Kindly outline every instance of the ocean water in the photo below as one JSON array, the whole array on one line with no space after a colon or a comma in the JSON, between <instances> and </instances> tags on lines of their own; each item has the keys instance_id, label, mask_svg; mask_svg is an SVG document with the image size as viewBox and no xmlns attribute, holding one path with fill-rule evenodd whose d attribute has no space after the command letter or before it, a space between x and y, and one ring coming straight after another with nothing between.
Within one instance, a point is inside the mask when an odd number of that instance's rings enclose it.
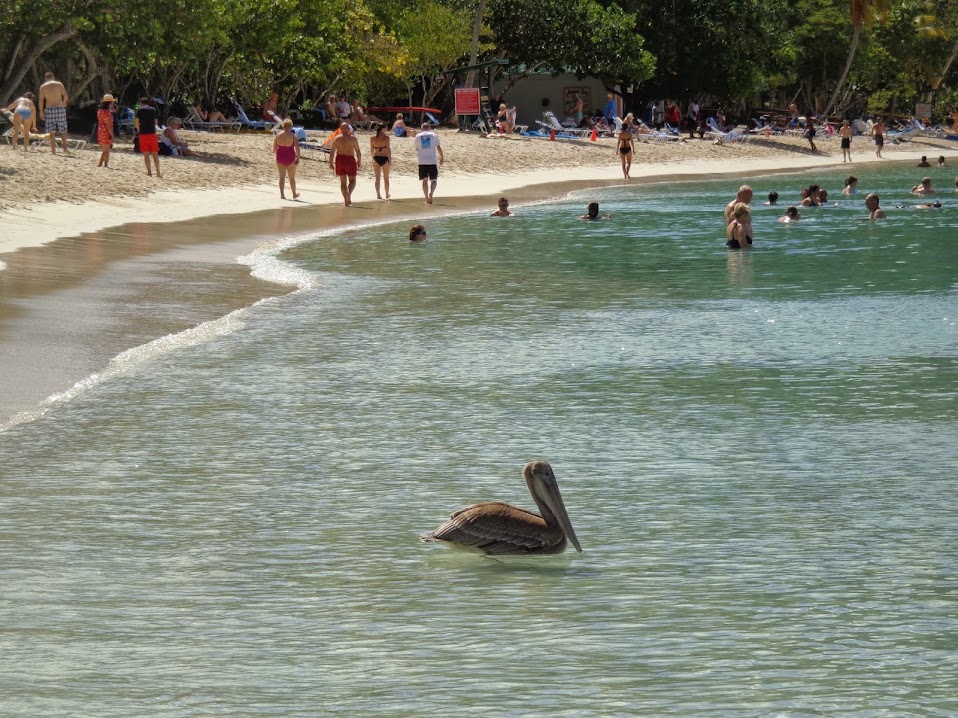
<instances>
[{"instance_id":1,"label":"ocean water","mask_svg":"<svg viewBox=\"0 0 958 718\"><path fill-rule=\"evenodd\" d=\"M755 250L726 251L720 214L737 181L610 187L522 208L507 221L476 214L429 220L429 242L411 246L404 223L300 239L241 259L259 276L296 283L298 290L119 356L104 372L0 435L0 716L136 716L839 716L853 718L958 715L958 195L944 195L941 210L916 210L906 188L920 179L913 168L860 172L862 190L878 190L891 218L867 223L861 197L841 198L838 172L755 178ZM533 457L551 461L584 552L548 558L491 560L417 542L458 507L490 499L531 507L519 470ZM831 189L833 201L789 227L774 222L801 186L814 180ZM577 220L593 197L613 219L591 223ZM771 188L783 194L778 209L759 204Z\"/></svg>"}]
</instances>

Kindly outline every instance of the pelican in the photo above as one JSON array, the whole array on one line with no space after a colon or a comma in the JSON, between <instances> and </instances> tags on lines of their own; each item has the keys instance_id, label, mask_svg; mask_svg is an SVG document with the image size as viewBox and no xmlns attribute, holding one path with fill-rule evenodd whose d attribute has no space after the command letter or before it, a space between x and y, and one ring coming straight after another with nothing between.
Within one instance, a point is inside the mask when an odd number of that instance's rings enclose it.
<instances>
[{"instance_id":1,"label":"pelican","mask_svg":"<svg viewBox=\"0 0 958 718\"><path fill-rule=\"evenodd\" d=\"M453 513L447 521L430 533L419 536L422 541L444 543L454 548L466 549L489 555L514 555L557 554L565 551L568 538L578 553L582 551L562 499L552 467L546 461L538 460L526 464L522 471L528 490L539 510L539 514L501 502L489 502L476 504Z\"/></svg>"}]
</instances>

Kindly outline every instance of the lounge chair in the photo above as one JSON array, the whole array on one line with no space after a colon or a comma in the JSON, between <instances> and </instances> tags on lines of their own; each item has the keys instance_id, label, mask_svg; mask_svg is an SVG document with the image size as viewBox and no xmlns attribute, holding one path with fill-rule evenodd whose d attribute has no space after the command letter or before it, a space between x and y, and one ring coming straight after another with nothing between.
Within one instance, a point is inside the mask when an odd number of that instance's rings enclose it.
<instances>
[{"instance_id":1,"label":"lounge chair","mask_svg":"<svg viewBox=\"0 0 958 718\"><path fill-rule=\"evenodd\" d=\"M48 145L50 133L31 134L30 139L30 147L35 146ZM82 139L70 138L68 137L67 142L68 148L72 150L81 150L85 148L87 141ZM9 127L2 135L8 144L12 144L13 127ZM60 142L58 137L57 143L59 146Z\"/></svg>"},{"instance_id":2,"label":"lounge chair","mask_svg":"<svg viewBox=\"0 0 958 718\"><path fill-rule=\"evenodd\" d=\"M224 130L238 131L241 127L241 123L237 120L215 122L205 121L200 118L196 110L192 105L187 105L187 115L183 123L185 128L196 131L205 130Z\"/></svg>"},{"instance_id":3,"label":"lounge chair","mask_svg":"<svg viewBox=\"0 0 958 718\"><path fill-rule=\"evenodd\" d=\"M572 128L563 126L557 119L553 112L547 111L543 113L543 121L536 121L546 132L556 131L557 135L561 133L575 137L582 137L591 135L591 129L585 128Z\"/></svg>"},{"instance_id":4,"label":"lounge chair","mask_svg":"<svg viewBox=\"0 0 958 718\"><path fill-rule=\"evenodd\" d=\"M867 123L861 119L856 119L851 122L851 126L855 135L871 135L872 123Z\"/></svg>"},{"instance_id":5,"label":"lounge chair","mask_svg":"<svg viewBox=\"0 0 958 718\"><path fill-rule=\"evenodd\" d=\"M249 119L243 107L237 102L233 100L233 105L239 119L241 129L262 130L268 129L268 122L261 120L257 121L253 121Z\"/></svg>"}]
</instances>

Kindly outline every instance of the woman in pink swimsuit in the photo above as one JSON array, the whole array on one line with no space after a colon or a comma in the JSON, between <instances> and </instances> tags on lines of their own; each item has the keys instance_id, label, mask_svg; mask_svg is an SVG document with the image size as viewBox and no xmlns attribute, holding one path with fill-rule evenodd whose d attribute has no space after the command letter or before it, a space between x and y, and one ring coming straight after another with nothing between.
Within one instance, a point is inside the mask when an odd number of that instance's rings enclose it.
<instances>
[{"instance_id":1,"label":"woman in pink swimsuit","mask_svg":"<svg viewBox=\"0 0 958 718\"><path fill-rule=\"evenodd\" d=\"M291 119L287 118L282 123L283 131L275 136L273 146L276 158L276 162L279 174L279 186L281 198L285 200L285 182L288 174L290 187L293 193L293 200L300 196L296 191L295 178L296 167L300 159L300 150L297 137L292 131L293 123Z\"/></svg>"}]
</instances>

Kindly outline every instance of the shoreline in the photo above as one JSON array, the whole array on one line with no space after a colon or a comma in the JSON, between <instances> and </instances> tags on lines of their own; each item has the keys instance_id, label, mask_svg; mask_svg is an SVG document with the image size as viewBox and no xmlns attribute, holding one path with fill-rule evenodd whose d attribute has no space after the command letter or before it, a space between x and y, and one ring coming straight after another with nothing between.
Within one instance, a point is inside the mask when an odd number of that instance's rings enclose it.
<instances>
[{"instance_id":1,"label":"shoreline","mask_svg":"<svg viewBox=\"0 0 958 718\"><path fill-rule=\"evenodd\" d=\"M420 184L403 176L390 201L378 201L369 178L357 185L353 207L344 208L338 186L304 181L300 189L310 202L281 202L275 184L211 190L169 190L146 197L76 204L50 203L0 212L0 222L9 229L0 245L0 353L6 370L0 379L0 430L37 418L48 410L52 397L71 393L82 383L101 376L117 357L222 318L266 298L295 291L295 286L258 279L237 258L286 238L379 224L494 208L496 196L507 192L513 206L557 198L573 190L625 185L618 164L573 167L574 180L557 181L556 172L538 169L500 174L451 172L441 175L434 206L424 205ZM840 156L797 154L788 157L746 158L633 165L632 183L742 178L840 168ZM852 166L916 160L922 151L898 151L892 159L865 158Z\"/></svg>"}]
</instances>

